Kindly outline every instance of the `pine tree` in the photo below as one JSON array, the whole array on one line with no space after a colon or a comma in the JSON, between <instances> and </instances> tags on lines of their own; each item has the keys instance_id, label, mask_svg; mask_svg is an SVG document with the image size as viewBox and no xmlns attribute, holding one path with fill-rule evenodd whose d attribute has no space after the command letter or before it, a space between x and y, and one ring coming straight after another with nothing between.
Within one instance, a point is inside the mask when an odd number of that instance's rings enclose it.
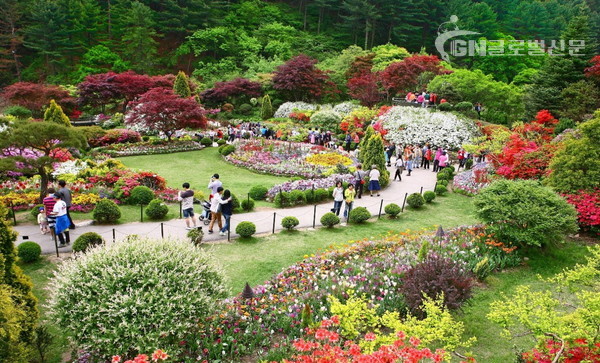
<instances>
[{"instance_id":1,"label":"pine tree","mask_svg":"<svg viewBox=\"0 0 600 363\"><path fill-rule=\"evenodd\" d=\"M44 113L44 121L49 122L54 122L66 126L71 126L70 120L65 114L62 109L62 107L57 104L55 100L51 100L49 106Z\"/></svg>"},{"instance_id":2,"label":"pine tree","mask_svg":"<svg viewBox=\"0 0 600 363\"><path fill-rule=\"evenodd\" d=\"M122 43L124 47L123 52L125 56L125 60L131 63L135 71L142 73L149 73L157 62L157 41L153 38L159 36L155 29L155 23L152 17L153 13L149 7L138 1L136 1L131 4L131 9L126 12L121 18L123 35L122 39Z\"/></svg>"},{"instance_id":3,"label":"pine tree","mask_svg":"<svg viewBox=\"0 0 600 363\"><path fill-rule=\"evenodd\" d=\"M368 141L363 151L361 148L361 154L363 158L363 163L365 170L370 170L374 164L377 167L381 174L379 181L382 188L389 184L389 173L386 168L386 164L384 152L384 144L381 135L377 133L371 136Z\"/></svg>"},{"instance_id":4,"label":"pine tree","mask_svg":"<svg viewBox=\"0 0 600 363\"><path fill-rule=\"evenodd\" d=\"M191 91L189 86L188 79L187 75L182 71L179 71L179 72L175 80L173 88L175 94L176 94L183 98L187 98L191 97Z\"/></svg>"},{"instance_id":5,"label":"pine tree","mask_svg":"<svg viewBox=\"0 0 600 363\"><path fill-rule=\"evenodd\" d=\"M272 117L274 113L270 97L267 93L263 98L261 106L261 116L263 120L266 120Z\"/></svg>"},{"instance_id":6,"label":"pine tree","mask_svg":"<svg viewBox=\"0 0 600 363\"><path fill-rule=\"evenodd\" d=\"M366 169L368 167L367 166L364 161L364 157L366 149L367 149L367 144L371 137L375 134L375 130L372 126L368 126L363 137L360 141L358 146L359 148L359 157L361 162Z\"/></svg>"}]
</instances>

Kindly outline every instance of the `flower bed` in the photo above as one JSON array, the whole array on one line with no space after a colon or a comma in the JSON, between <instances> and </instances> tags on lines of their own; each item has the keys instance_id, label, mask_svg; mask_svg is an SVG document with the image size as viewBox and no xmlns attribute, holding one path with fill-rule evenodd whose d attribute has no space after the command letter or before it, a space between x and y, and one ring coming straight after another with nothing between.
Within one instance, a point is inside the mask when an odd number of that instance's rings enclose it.
<instances>
[{"instance_id":1,"label":"flower bed","mask_svg":"<svg viewBox=\"0 0 600 363\"><path fill-rule=\"evenodd\" d=\"M353 161L348 153L336 151L320 146L316 146L308 144L257 139L250 140L237 140L236 151L228 155L225 159L235 165L247 168L257 172L283 176L299 176L305 178L318 178L331 173L335 165L324 165L333 160L339 161L343 165L350 165ZM317 162L323 164L319 165L312 162Z\"/></svg>"},{"instance_id":2,"label":"flower bed","mask_svg":"<svg viewBox=\"0 0 600 363\"><path fill-rule=\"evenodd\" d=\"M355 180L354 176L350 174L333 174L325 178L310 179L291 181L276 185L269 189L267 193L267 199L272 201L278 192L290 192L294 190L299 190L303 191L312 189L316 190L321 189L327 189L334 186L337 181L354 184Z\"/></svg>"},{"instance_id":3,"label":"flower bed","mask_svg":"<svg viewBox=\"0 0 600 363\"><path fill-rule=\"evenodd\" d=\"M115 144L130 143L134 143L141 142L142 139L139 133L135 131L127 129L113 129L107 131L103 136L89 140L90 146L95 147L100 147Z\"/></svg>"},{"instance_id":4,"label":"flower bed","mask_svg":"<svg viewBox=\"0 0 600 363\"><path fill-rule=\"evenodd\" d=\"M576 209L578 214L578 224L585 230L591 230L592 232L600 235L600 189L596 189L595 191L586 191L582 190L575 194L567 194L563 195L569 203L573 205Z\"/></svg>"},{"instance_id":5,"label":"flower bed","mask_svg":"<svg viewBox=\"0 0 600 363\"><path fill-rule=\"evenodd\" d=\"M482 189L491 183L491 178L490 174L493 172L493 168L489 165L485 163L479 163L474 165L472 169L458 173L453 179L453 190L457 191L461 191L465 194L470 195L475 195Z\"/></svg>"},{"instance_id":6,"label":"flower bed","mask_svg":"<svg viewBox=\"0 0 600 363\"><path fill-rule=\"evenodd\" d=\"M391 141L399 145L423 145L428 142L434 147L441 147L445 149L458 149L464 144L469 142L477 135L477 129L475 125L472 121L461 118L451 113L443 112L437 112L422 108L394 106L378 118L387 132L386 138Z\"/></svg>"},{"instance_id":7,"label":"flower bed","mask_svg":"<svg viewBox=\"0 0 600 363\"><path fill-rule=\"evenodd\" d=\"M157 141L141 142L125 144L115 144L105 147L95 149L95 151L115 157L142 155L147 155L171 153L198 150L202 149L203 147L200 143L190 140L171 140L170 142L159 140Z\"/></svg>"}]
</instances>

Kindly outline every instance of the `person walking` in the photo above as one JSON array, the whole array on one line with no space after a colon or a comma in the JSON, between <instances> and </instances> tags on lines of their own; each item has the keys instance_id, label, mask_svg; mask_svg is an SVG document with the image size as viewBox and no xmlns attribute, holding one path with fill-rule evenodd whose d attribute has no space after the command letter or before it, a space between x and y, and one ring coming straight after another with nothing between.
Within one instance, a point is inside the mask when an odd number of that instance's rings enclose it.
<instances>
[{"instance_id":1,"label":"person walking","mask_svg":"<svg viewBox=\"0 0 600 363\"><path fill-rule=\"evenodd\" d=\"M211 205L210 209L211 213L211 220L209 226L208 233L211 234L213 233L213 227L216 222L220 230L222 228L222 222L221 218L222 214L222 204L224 204L222 199L222 195L224 190L221 186L217 188L217 192L212 196L211 201Z\"/></svg>"},{"instance_id":2,"label":"person walking","mask_svg":"<svg viewBox=\"0 0 600 363\"><path fill-rule=\"evenodd\" d=\"M354 174L355 180L355 186L356 198L361 199L363 191L363 187L365 183L365 177L366 173L362 170L362 165L358 164L356 168L356 170Z\"/></svg>"},{"instance_id":3,"label":"person walking","mask_svg":"<svg viewBox=\"0 0 600 363\"><path fill-rule=\"evenodd\" d=\"M407 171L407 176L411 176L413 164L413 154L411 153L406 156L406 158L405 163Z\"/></svg>"},{"instance_id":4,"label":"person walking","mask_svg":"<svg viewBox=\"0 0 600 363\"><path fill-rule=\"evenodd\" d=\"M177 199L181 202L181 206L184 219L185 217L186 229L190 230L197 227L197 218L195 217L193 205L194 199L194 191L190 189L190 184L186 182L181 186L185 189L183 191L179 191ZM194 223L192 228L191 223Z\"/></svg>"},{"instance_id":5,"label":"person walking","mask_svg":"<svg viewBox=\"0 0 600 363\"><path fill-rule=\"evenodd\" d=\"M391 165L391 160L396 150L396 148L394 144L392 142L391 144L387 146L386 150L387 160L387 166L390 167Z\"/></svg>"},{"instance_id":6,"label":"person walking","mask_svg":"<svg viewBox=\"0 0 600 363\"><path fill-rule=\"evenodd\" d=\"M416 145L414 149L414 157L413 168L418 168L420 167L423 154L420 145Z\"/></svg>"},{"instance_id":7,"label":"person walking","mask_svg":"<svg viewBox=\"0 0 600 363\"><path fill-rule=\"evenodd\" d=\"M66 187L66 181L64 180L59 180L58 184L59 184L60 188L58 190L58 194L59 192L62 196L62 200L66 203L67 212L66 214L68 218L69 222L69 229L71 230L75 229L75 226L70 215L70 210L72 203L72 194L70 190Z\"/></svg>"},{"instance_id":8,"label":"person walking","mask_svg":"<svg viewBox=\"0 0 600 363\"><path fill-rule=\"evenodd\" d=\"M438 171L440 171L445 168L448 164L449 159L447 153L443 151L439 158L438 169Z\"/></svg>"},{"instance_id":9,"label":"person walking","mask_svg":"<svg viewBox=\"0 0 600 363\"><path fill-rule=\"evenodd\" d=\"M340 212L342 204L344 200L344 190L343 185L341 181L337 181L336 186L333 191L332 195L334 199L334 205L330 212L332 212L338 216Z\"/></svg>"},{"instance_id":10,"label":"person walking","mask_svg":"<svg viewBox=\"0 0 600 363\"><path fill-rule=\"evenodd\" d=\"M428 146L427 148L424 155L423 160L424 169L430 169L430 164L432 157L432 152L430 148Z\"/></svg>"},{"instance_id":11,"label":"person walking","mask_svg":"<svg viewBox=\"0 0 600 363\"><path fill-rule=\"evenodd\" d=\"M217 174L215 173L211 178L211 179L208 185L208 189L211 189L211 196L210 194L209 200L211 199L213 195L217 194L217 191L219 187L222 187L222 183L219 178L220 178L219 174Z\"/></svg>"},{"instance_id":12,"label":"person walking","mask_svg":"<svg viewBox=\"0 0 600 363\"><path fill-rule=\"evenodd\" d=\"M459 149L457 156L459 163L459 169L464 167L465 161L465 151L462 147L461 149Z\"/></svg>"},{"instance_id":13,"label":"person walking","mask_svg":"<svg viewBox=\"0 0 600 363\"><path fill-rule=\"evenodd\" d=\"M440 157L442 153L442 149L440 148L439 148L437 149L436 150L433 165L433 172L438 172L439 170L439 157Z\"/></svg>"},{"instance_id":14,"label":"person walking","mask_svg":"<svg viewBox=\"0 0 600 363\"><path fill-rule=\"evenodd\" d=\"M401 175L404 169L404 161L401 156L397 158L395 164L396 170L393 181L395 181L397 177L400 181L402 181Z\"/></svg>"},{"instance_id":15,"label":"person walking","mask_svg":"<svg viewBox=\"0 0 600 363\"><path fill-rule=\"evenodd\" d=\"M379 192L381 188L380 186L379 179L381 174L376 165L372 165L371 172L370 170L369 177L370 181L369 182L369 188L371 197L374 197L373 192L377 192L377 196L381 196Z\"/></svg>"},{"instance_id":16,"label":"person walking","mask_svg":"<svg viewBox=\"0 0 600 363\"><path fill-rule=\"evenodd\" d=\"M38 224L40 228L41 233L44 235L50 231L48 225L48 220L46 216L45 208L43 207L39 207L38 211L39 211L37 218Z\"/></svg>"},{"instance_id":17,"label":"person walking","mask_svg":"<svg viewBox=\"0 0 600 363\"><path fill-rule=\"evenodd\" d=\"M51 187L47 189L47 196L43 199L42 203L44 207L45 212L48 223L48 228L50 229L51 235L54 240L55 236L55 231L56 217L51 214L53 210L55 203L54 195L56 192L55 188Z\"/></svg>"},{"instance_id":18,"label":"person walking","mask_svg":"<svg viewBox=\"0 0 600 363\"><path fill-rule=\"evenodd\" d=\"M233 211L233 204L230 190L226 189L223 193L222 200L224 203L221 204L221 213L224 217L225 223L221 229L219 234L222 236L226 235L229 231L230 227L230 222Z\"/></svg>"},{"instance_id":19,"label":"person walking","mask_svg":"<svg viewBox=\"0 0 600 363\"><path fill-rule=\"evenodd\" d=\"M58 236L60 243L58 247L64 247L70 244L69 225L69 219L67 215L67 209L66 202L62 199L63 197L60 193L56 192L53 196L55 203L53 209L51 213L56 219L55 230L55 234Z\"/></svg>"},{"instance_id":20,"label":"person walking","mask_svg":"<svg viewBox=\"0 0 600 363\"><path fill-rule=\"evenodd\" d=\"M350 151L351 141L352 143L352 138L349 132L346 132L345 139L345 150L349 152Z\"/></svg>"},{"instance_id":21,"label":"person walking","mask_svg":"<svg viewBox=\"0 0 600 363\"><path fill-rule=\"evenodd\" d=\"M344 192L345 207L344 212L344 216L347 220L352 209L354 200L356 193L352 184L350 184L346 190Z\"/></svg>"}]
</instances>

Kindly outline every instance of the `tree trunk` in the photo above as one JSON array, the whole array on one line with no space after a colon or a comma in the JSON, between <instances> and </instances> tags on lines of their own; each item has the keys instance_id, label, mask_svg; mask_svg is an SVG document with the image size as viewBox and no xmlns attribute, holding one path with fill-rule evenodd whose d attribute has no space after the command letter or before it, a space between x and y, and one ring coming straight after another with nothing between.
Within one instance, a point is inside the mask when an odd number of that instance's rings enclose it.
<instances>
[{"instance_id":1,"label":"tree trunk","mask_svg":"<svg viewBox=\"0 0 600 363\"><path fill-rule=\"evenodd\" d=\"M323 19L324 8L320 8L319 11L319 15L317 27L317 35L321 34L320 33L321 23Z\"/></svg>"},{"instance_id":2,"label":"tree trunk","mask_svg":"<svg viewBox=\"0 0 600 363\"><path fill-rule=\"evenodd\" d=\"M111 1L109 0L107 0L107 16L108 32L108 36L109 40L112 40L111 23Z\"/></svg>"},{"instance_id":3,"label":"tree trunk","mask_svg":"<svg viewBox=\"0 0 600 363\"><path fill-rule=\"evenodd\" d=\"M365 21L365 33L364 48L362 49L368 49L368 45L369 27L369 21L367 18Z\"/></svg>"},{"instance_id":4,"label":"tree trunk","mask_svg":"<svg viewBox=\"0 0 600 363\"><path fill-rule=\"evenodd\" d=\"M48 175L45 169L43 166L38 168L38 172L41 178L40 183L40 194L39 203L43 203L42 202L44 198L47 194L48 186L48 182L49 180Z\"/></svg>"}]
</instances>

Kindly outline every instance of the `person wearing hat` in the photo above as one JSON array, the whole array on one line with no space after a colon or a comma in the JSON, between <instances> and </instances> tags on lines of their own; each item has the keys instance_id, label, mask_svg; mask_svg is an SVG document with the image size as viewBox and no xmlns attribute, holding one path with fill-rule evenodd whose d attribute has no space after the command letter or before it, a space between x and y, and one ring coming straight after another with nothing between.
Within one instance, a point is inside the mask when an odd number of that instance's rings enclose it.
<instances>
[{"instance_id":1,"label":"person wearing hat","mask_svg":"<svg viewBox=\"0 0 600 363\"><path fill-rule=\"evenodd\" d=\"M218 187L222 187L222 183L219 179L220 175L215 173L211 178L211 179L208 185L208 189L211 189L211 194L209 198L209 202L211 200L213 196L217 194Z\"/></svg>"},{"instance_id":2,"label":"person wearing hat","mask_svg":"<svg viewBox=\"0 0 600 363\"><path fill-rule=\"evenodd\" d=\"M51 215L56 218L55 230L55 234L58 236L60 243L58 247L64 247L70 243L70 239L69 232L70 221L67 215L67 206L60 193L55 193L53 196L55 203Z\"/></svg>"},{"instance_id":3,"label":"person wearing hat","mask_svg":"<svg viewBox=\"0 0 600 363\"><path fill-rule=\"evenodd\" d=\"M379 196L380 196L379 192L381 188L380 187L379 179L380 177L380 171L378 170L376 165L372 165L371 172L370 170L369 177L369 186L370 194L373 198L373 193L376 192L378 197Z\"/></svg>"},{"instance_id":4,"label":"person wearing hat","mask_svg":"<svg viewBox=\"0 0 600 363\"><path fill-rule=\"evenodd\" d=\"M39 212L37 218L41 233L44 235L50 231L48 224L48 221L46 215L45 208L43 207L39 207Z\"/></svg>"}]
</instances>

